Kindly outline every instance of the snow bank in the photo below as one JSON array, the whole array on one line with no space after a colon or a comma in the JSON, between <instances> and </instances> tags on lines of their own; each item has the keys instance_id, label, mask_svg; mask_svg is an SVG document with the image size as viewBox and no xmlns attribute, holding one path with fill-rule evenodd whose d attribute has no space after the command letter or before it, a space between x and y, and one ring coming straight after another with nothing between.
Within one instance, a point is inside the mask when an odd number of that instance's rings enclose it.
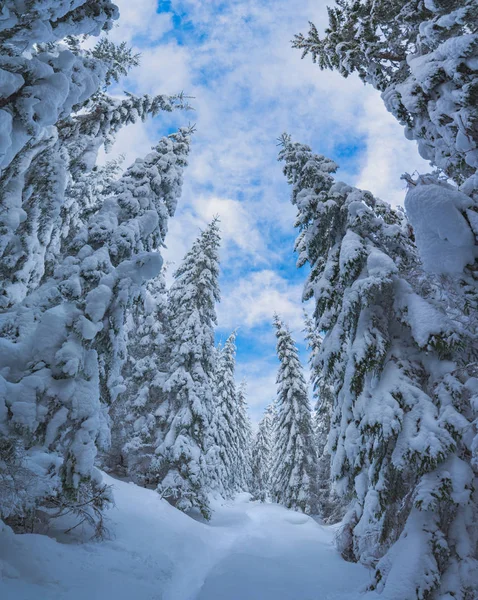
<instances>
[{"instance_id":1,"label":"snow bank","mask_svg":"<svg viewBox=\"0 0 478 600\"><path fill-rule=\"evenodd\" d=\"M117 506L108 513L111 539L107 541L78 543L84 533L78 532L65 536L59 529L50 531L51 537L31 534L15 535L6 527L0 528L0 598L7 600L101 600L108 598L119 600L301 600L332 597L336 600L356 600L369 579L367 572L362 566L344 562L333 547L335 527L322 527L309 517L289 511L279 505L250 502L246 494L238 496L235 503L214 506L215 512L210 524L200 523L173 508L156 493L104 475L104 482L113 485Z\"/></svg>"}]
</instances>

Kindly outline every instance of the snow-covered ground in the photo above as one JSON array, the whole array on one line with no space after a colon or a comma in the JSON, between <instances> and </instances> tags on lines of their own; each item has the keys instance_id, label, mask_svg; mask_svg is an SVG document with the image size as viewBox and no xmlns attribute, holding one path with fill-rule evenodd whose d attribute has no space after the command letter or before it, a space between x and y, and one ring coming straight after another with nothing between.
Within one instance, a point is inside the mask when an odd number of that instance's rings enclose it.
<instances>
[{"instance_id":1,"label":"snow-covered ground","mask_svg":"<svg viewBox=\"0 0 478 600\"><path fill-rule=\"evenodd\" d=\"M247 495L239 496L234 503L215 507L214 516L209 524L199 522L174 509L154 492L105 476L106 482L113 485L116 505L109 513L110 541L78 543L74 537L58 534L56 539L42 535L15 535L6 529L0 532L0 599L5 600L325 600L353 600L361 598L360 592L369 580L369 574L363 567L343 561L333 547L334 528L321 526L311 518L273 504L262 504L248 501Z\"/></svg>"}]
</instances>

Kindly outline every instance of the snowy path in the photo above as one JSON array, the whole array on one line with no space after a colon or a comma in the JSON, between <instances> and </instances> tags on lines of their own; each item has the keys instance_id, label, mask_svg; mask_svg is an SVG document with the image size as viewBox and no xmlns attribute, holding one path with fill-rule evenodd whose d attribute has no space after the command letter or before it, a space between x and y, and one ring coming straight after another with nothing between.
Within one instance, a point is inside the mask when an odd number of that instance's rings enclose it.
<instances>
[{"instance_id":1,"label":"snowy path","mask_svg":"<svg viewBox=\"0 0 478 600\"><path fill-rule=\"evenodd\" d=\"M321 600L356 599L360 597L359 591L369 580L368 573L360 566L344 562L334 549L333 542L334 531L329 528L322 527L305 515L286 510L280 506L255 503L242 503L225 509L212 520L212 526L228 527L239 532L227 554L209 571L197 597L198 600L300 600Z\"/></svg>"},{"instance_id":2,"label":"snowy path","mask_svg":"<svg viewBox=\"0 0 478 600\"><path fill-rule=\"evenodd\" d=\"M14 536L5 531L0 533L0 599L5 600L240 600L360 600L360 591L370 578L367 571L360 566L344 562L333 548L333 529L320 526L311 519L278 506L247 502L241 498L233 504L217 508L211 523L207 525L193 520L161 501L156 493L130 484L107 478L114 486L117 506L110 514L110 528L115 538L105 542L81 544L61 543L44 536L32 535Z\"/></svg>"}]
</instances>

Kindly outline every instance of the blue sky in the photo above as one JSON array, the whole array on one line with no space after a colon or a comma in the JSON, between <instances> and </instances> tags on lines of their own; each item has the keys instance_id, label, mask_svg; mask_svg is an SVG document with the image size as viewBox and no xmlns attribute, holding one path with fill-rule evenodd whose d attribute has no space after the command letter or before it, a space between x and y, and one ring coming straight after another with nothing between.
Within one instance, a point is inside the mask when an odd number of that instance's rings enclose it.
<instances>
[{"instance_id":1,"label":"blue sky","mask_svg":"<svg viewBox=\"0 0 478 600\"><path fill-rule=\"evenodd\" d=\"M200 229L219 213L223 235L221 288L222 301L218 308L218 339L225 339L231 330L238 328L237 376L247 378L252 419L256 420L275 394L275 342L271 324L273 311L279 312L294 331L305 363L306 355L301 333L302 321L301 291L306 272L295 268L294 243L294 211L289 200L289 190L277 159L277 137L286 130L295 140L310 144L316 152L330 156L340 164L339 178L369 190L393 204L401 203L404 193L400 173L426 168L412 143L406 141L401 128L385 110L377 93L353 77L345 80L335 73L322 72L308 59L304 60L289 44L295 33L307 31L309 19L321 28L326 24L326 3L319 0L233 0L226 2L219 0L117 0L122 17L110 36L116 41L126 40L142 54L141 64L122 85L122 89L146 94L183 92L194 97L191 102L195 110L160 116L153 121L128 127L120 133L111 155L126 154L126 165L145 153L161 135L191 121L196 127L190 162L186 175L183 197L176 216L171 220L167 243L166 260L178 264Z\"/></svg>"}]
</instances>

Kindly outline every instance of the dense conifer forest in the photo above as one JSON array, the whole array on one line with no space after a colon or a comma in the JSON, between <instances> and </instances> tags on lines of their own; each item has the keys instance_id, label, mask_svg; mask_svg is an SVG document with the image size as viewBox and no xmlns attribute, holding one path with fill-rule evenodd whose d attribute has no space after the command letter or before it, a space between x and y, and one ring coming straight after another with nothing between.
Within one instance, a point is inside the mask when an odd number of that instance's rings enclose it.
<instances>
[{"instance_id":1,"label":"dense conifer forest","mask_svg":"<svg viewBox=\"0 0 478 600\"><path fill-rule=\"evenodd\" d=\"M303 277L303 300L307 305L300 340L281 314L269 313L277 351L277 385L266 392L270 402L257 424L248 409L248 382L239 379L236 362L244 334L239 324L224 340L218 334L217 308L221 300L221 214L197 231L181 261L170 269L164 257L195 149L194 99L186 92L157 95L117 91L143 59L126 43L109 38L120 12L112 0L3 0L0 5L0 593L5 600L98 597L230 600L331 598L379 600L477 600L478 594L478 2L472 0L330 0L327 26L296 32L289 52L317 64L316 78L331 69L346 78L358 77L377 94L430 167L428 172L403 173L404 203L400 207L340 179L336 162L288 133L278 133L278 168L295 214L295 256ZM122 129L140 121L164 128L151 150L130 164L107 157ZM95 574L83 582L74 562ZM99 556L97 566L84 561L88 550ZM307 361L298 349L306 339ZM171 130L172 114L182 125ZM108 561L121 564L116 576Z\"/></svg>"}]
</instances>

